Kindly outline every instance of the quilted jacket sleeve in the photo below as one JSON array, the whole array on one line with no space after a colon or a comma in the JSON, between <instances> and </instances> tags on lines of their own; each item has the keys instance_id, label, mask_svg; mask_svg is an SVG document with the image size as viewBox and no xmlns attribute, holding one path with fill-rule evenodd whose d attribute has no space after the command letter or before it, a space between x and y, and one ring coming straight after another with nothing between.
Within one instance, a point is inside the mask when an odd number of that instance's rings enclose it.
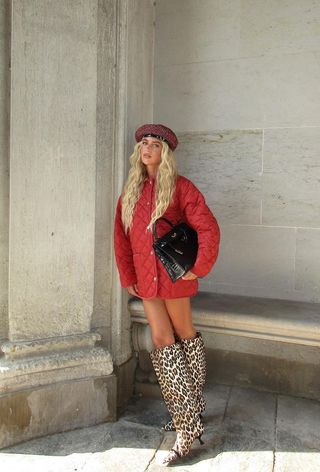
<instances>
[{"instance_id":1,"label":"quilted jacket sleeve","mask_svg":"<svg viewBox=\"0 0 320 472\"><path fill-rule=\"evenodd\" d=\"M114 227L114 248L116 261L119 273L121 286L124 288L137 283L137 280L134 267L133 260L132 250L129 237L125 233L123 225L121 218L121 196L120 196L117 203Z\"/></svg>"},{"instance_id":2,"label":"quilted jacket sleeve","mask_svg":"<svg viewBox=\"0 0 320 472\"><path fill-rule=\"evenodd\" d=\"M188 183L183 190L181 197L181 206L187 223L188 223L198 232L198 254L194 266L189 270L199 277L204 277L210 272L218 256L220 237L220 230L216 219L207 205L204 197L195 185L189 180Z\"/></svg>"}]
</instances>

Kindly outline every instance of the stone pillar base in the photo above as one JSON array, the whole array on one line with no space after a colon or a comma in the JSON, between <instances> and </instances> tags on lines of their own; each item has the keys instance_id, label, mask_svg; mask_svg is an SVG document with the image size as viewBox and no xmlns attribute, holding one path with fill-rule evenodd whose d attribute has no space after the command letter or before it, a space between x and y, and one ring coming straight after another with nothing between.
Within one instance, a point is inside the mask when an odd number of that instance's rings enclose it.
<instances>
[{"instance_id":1,"label":"stone pillar base","mask_svg":"<svg viewBox=\"0 0 320 472\"><path fill-rule=\"evenodd\" d=\"M37 437L81 427L85 427L107 421L115 421L116 414L117 383L110 354L102 347L94 346L95 342L100 339L100 335L96 333L85 334L27 342L6 342L1 347L6 356L0 359L0 448L7 447Z\"/></svg>"},{"instance_id":2,"label":"stone pillar base","mask_svg":"<svg viewBox=\"0 0 320 472\"><path fill-rule=\"evenodd\" d=\"M116 378L114 374L104 377L60 382L35 389L31 389L0 396L0 416L1 420L0 433L0 448L7 447L27 440L46 435L115 420L116 400Z\"/></svg>"}]
</instances>

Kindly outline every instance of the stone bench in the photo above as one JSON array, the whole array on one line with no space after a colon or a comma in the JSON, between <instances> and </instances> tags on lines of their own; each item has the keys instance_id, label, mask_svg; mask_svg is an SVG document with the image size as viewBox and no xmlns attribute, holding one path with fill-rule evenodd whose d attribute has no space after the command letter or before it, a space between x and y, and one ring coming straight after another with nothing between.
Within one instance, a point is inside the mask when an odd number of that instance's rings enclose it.
<instances>
[{"instance_id":1,"label":"stone bench","mask_svg":"<svg viewBox=\"0 0 320 472\"><path fill-rule=\"evenodd\" d=\"M194 324L197 330L201 331L206 345L208 366L208 377L218 383L234 384L252 387L269 391L306 397L320 400L320 304L301 302L199 292L197 296L191 298ZM136 385L138 391L152 393L156 382L148 353L153 347L149 330L141 299L131 298L128 304L133 323L133 338L134 348L139 357L139 366Z\"/></svg>"}]
</instances>

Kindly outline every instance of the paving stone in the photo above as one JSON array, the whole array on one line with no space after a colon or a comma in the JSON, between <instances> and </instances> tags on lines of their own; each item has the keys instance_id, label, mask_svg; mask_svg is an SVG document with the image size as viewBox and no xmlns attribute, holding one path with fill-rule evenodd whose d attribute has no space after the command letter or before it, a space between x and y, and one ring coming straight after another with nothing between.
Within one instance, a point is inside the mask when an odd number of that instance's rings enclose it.
<instances>
[{"instance_id":1,"label":"paving stone","mask_svg":"<svg viewBox=\"0 0 320 472\"><path fill-rule=\"evenodd\" d=\"M162 400L158 399L136 396L131 400L129 405L126 408L121 416L125 417L126 421L133 421L131 422L152 426L159 428L167 422L170 418L170 417L165 404Z\"/></svg>"},{"instance_id":2,"label":"paving stone","mask_svg":"<svg viewBox=\"0 0 320 472\"><path fill-rule=\"evenodd\" d=\"M203 470L211 470L215 472L273 472L273 455L272 451L252 451L236 451L224 452L218 455L218 456L207 463L207 469Z\"/></svg>"},{"instance_id":3,"label":"paving stone","mask_svg":"<svg viewBox=\"0 0 320 472\"><path fill-rule=\"evenodd\" d=\"M144 447L141 443L138 448L114 448L106 453L97 453L88 458L81 471L82 472L124 472L144 472L147 468L154 455L155 450Z\"/></svg>"},{"instance_id":4,"label":"paving stone","mask_svg":"<svg viewBox=\"0 0 320 472\"><path fill-rule=\"evenodd\" d=\"M238 427L233 433L224 433L224 441L223 452L228 453L238 451L252 451L250 452L259 451L264 452L273 451L273 445L274 441L268 438L261 437L261 431L253 429L250 433L246 432L245 433Z\"/></svg>"},{"instance_id":5,"label":"paving stone","mask_svg":"<svg viewBox=\"0 0 320 472\"><path fill-rule=\"evenodd\" d=\"M179 471L199 471L231 472L272 472L273 462L273 453L271 450L263 451L259 450L253 451L250 448L242 451L237 448L234 450L224 451L224 438L221 430L218 432L204 434L203 438L206 443L202 446L198 446L195 442L189 455L177 462L174 468ZM164 440L154 459L147 470L149 472L159 472L164 469L158 464L165 456L174 443L175 436L166 435Z\"/></svg>"},{"instance_id":6,"label":"paving stone","mask_svg":"<svg viewBox=\"0 0 320 472\"><path fill-rule=\"evenodd\" d=\"M240 444L242 436L253 443L265 444L265 447L272 448L274 444L275 426L275 411L276 399L275 395L269 393L254 391L256 390L236 387L232 390L225 417L224 424L225 434L229 437L233 444Z\"/></svg>"},{"instance_id":7,"label":"paving stone","mask_svg":"<svg viewBox=\"0 0 320 472\"><path fill-rule=\"evenodd\" d=\"M65 457L56 457L41 455L11 454L0 454L0 464L1 470L6 471L11 470L15 472L71 472L82 471L82 467L84 466L88 455L77 455Z\"/></svg>"},{"instance_id":8,"label":"paving stone","mask_svg":"<svg viewBox=\"0 0 320 472\"><path fill-rule=\"evenodd\" d=\"M121 472L141 472L147 468L162 440L162 434L155 428L137 424L122 419L112 424L106 424L62 434L50 436L6 449L12 453L0 453L0 466L14 467L15 472L61 472L77 471L86 472L103 472L107 470ZM99 450L104 452L91 452Z\"/></svg>"},{"instance_id":9,"label":"paving stone","mask_svg":"<svg viewBox=\"0 0 320 472\"><path fill-rule=\"evenodd\" d=\"M178 460L173 469L180 471L199 471L210 470L206 468L208 463L222 451L223 438L221 432L217 431L214 432L210 431L205 431L202 438L204 442L203 446L196 440L193 444L190 453L185 457ZM176 433L165 433L165 437L152 462L147 470L149 472L157 472L163 470L163 466L159 465L175 442Z\"/></svg>"},{"instance_id":10,"label":"paving stone","mask_svg":"<svg viewBox=\"0 0 320 472\"><path fill-rule=\"evenodd\" d=\"M13 454L34 454L50 456L65 456L73 453L100 452L104 451L109 446L111 437L110 432L116 423L105 423L94 426L51 435L35 439L0 450L2 453L7 452Z\"/></svg>"},{"instance_id":11,"label":"paving stone","mask_svg":"<svg viewBox=\"0 0 320 472\"><path fill-rule=\"evenodd\" d=\"M282 452L280 453L276 453L275 460L275 465L274 472L299 472L303 471L310 472L320 472L320 453L298 452Z\"/></svg>"},{"instance_id":12,"label":"paving stone","mask_svg":"<svg viewBox=\"0 0 320 472\"><path fill-rule=\"evenodd\" d=\"M276 444L276 450L281 451L290 452L295 451L299 452L314 451L320 451L320 432L319 428L320 420L320 403L316 401L286 396L278 396L278 403L277 425Z\"/></svg>"},{"instance_id":13,"label":"paving stone","mask_svg":"<svg viewBox=\"0 0 320 472\"><path fill-rule=\"evenodd\" d=\"M160 444L162 440L163 434L156 428L150 427L143 425L134 424L123 419L115 423L110 433L111 438L110 447L119 448L138 448L140 447L152 449L157 448Z\"/></svg>"},{"instance_id":14,"label":"paving stone","mask_svg":"<svg viewBox=\"0 0 320 472\"><path fill-rule=\"evenodd\" d=\"M210 383L208 383L206 387L204 392L204 396L206 401L206 409L204 415L205 427L213 427L222 423L229 393L231 387L227 386Z\"/></svg>"}]
</instances>

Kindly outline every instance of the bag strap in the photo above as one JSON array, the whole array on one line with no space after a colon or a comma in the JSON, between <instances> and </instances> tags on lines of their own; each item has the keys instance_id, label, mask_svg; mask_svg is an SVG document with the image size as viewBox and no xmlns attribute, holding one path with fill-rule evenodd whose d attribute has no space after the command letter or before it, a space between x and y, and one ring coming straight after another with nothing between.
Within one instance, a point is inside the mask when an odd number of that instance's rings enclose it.
<instances>
[{"instance_id":1,"label":"bag strap","mask_svg":"<svg viewBox=\"0 0 320 472\"><path fill-rule=\"evenodd\" d=\"M174 226L168 219L164 217L161 217L157 219L153 225L153 235L155 240L159 239L158 238L158 236L156 230L156 226L157 222L161 219L164 220L173 228Z\"/></svg>"}]
</instances>

